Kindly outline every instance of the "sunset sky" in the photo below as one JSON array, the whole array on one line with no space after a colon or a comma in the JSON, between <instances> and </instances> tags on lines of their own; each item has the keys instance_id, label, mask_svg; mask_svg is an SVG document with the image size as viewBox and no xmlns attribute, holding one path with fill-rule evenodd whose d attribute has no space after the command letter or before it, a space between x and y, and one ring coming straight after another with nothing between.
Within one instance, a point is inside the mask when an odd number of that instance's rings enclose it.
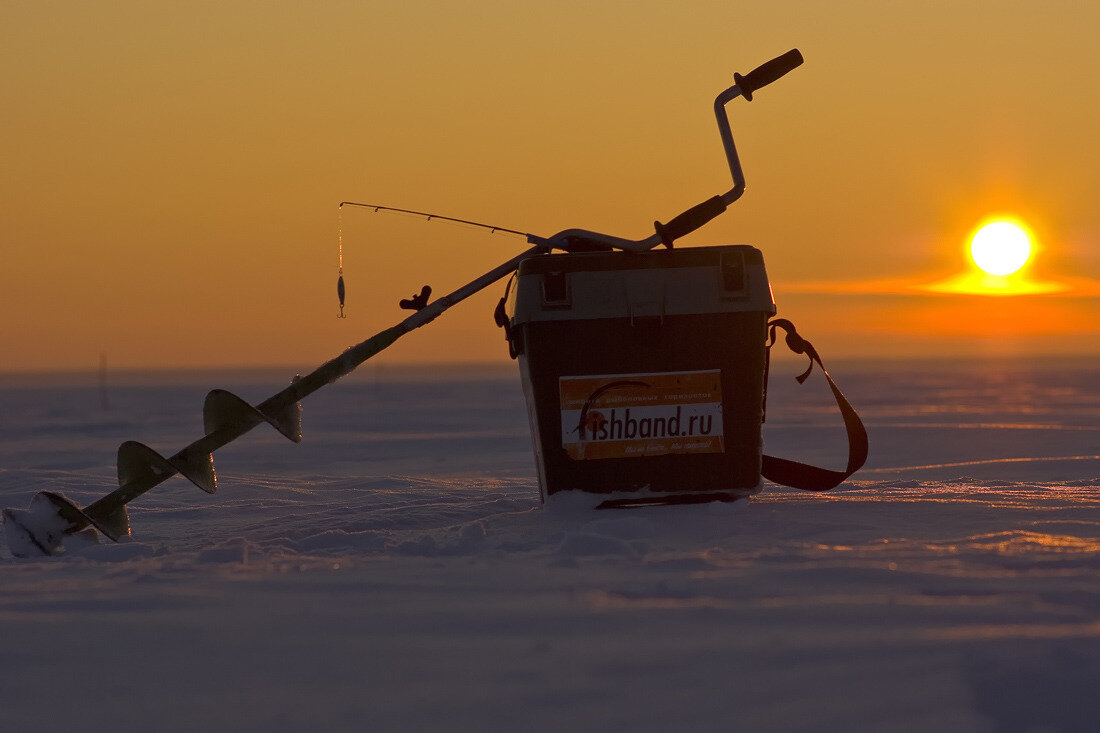
<instances>
[{"instance_id":1,"label":"sunset sky","mask_svg":"<svg viewBox=\"0 0 1100 733\"><path fill-rule=\"evenodd\" d=\"M757 65L795 46L805 54L805 66L728 110L749 186L741 202L680 244L753 244L763 250L780 312L795 322L826 358L1100 353L1100 52L1095 41L1100 5L1078 2L476 2L5 2L0 5L0 141L0 371L95 370L103 353L113 368L286 365L305 370L407 315L395 303L428 283L441 295L523 250L523 240L346 207L342 217L349 318L336 319L337 203L348 200L420 209L547 235L572 226L638 239L686 208L731 187L711 108L715 95ZM1037 249L1025 278L1060 285L1056 293L1013 295L937 291L933 286L968 272L967 238L983 219L1014 216L1032 229ZM380 359L388 363L507 361L506 347L490 316L502 283L392 346Z\"/></svg>"}]
</instances>

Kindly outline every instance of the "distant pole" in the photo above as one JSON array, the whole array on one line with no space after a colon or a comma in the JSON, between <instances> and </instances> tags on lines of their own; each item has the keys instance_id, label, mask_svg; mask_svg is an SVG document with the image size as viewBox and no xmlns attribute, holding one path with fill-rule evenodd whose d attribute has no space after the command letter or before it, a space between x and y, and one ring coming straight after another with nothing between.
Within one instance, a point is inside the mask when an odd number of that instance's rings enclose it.
<instances>
[{"instance_id":1,"label":"distant pole","mask_svg":"<svg viewBox=\"0 0 1100 733\"><path fill-rule=\"evenodd\" d=\"M107 358L105 352L101 352L99 360L99 391L101 406L102 410L110 410L110 404L107 383Z\"/></svg>"}]
</instances>

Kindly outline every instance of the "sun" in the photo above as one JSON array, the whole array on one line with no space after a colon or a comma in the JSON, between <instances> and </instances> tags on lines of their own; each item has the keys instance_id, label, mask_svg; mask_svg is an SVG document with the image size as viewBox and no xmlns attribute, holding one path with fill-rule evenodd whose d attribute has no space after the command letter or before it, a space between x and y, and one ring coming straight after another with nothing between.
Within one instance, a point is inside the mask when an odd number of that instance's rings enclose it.
<instances>
[{"instance_id":1,"label":"sun","mask_svg":"<svg viewBox=\"0 0 1100 733\"><path fill-rule=\"evenodd\" d=\"M1001 277L1009 275L1017 271L1026 264L1031 254L1032 246L1029 234L1018 224L1008 221L994 221L983 226L974 234L970 246L971 257L976 266L988 274Z\"/></svg>"},{"instance_id":2,"label":"sun","mask_svg":"<svg viewBox=\"0 0 1100 733\"><path fill-rule=\"evenodd\" d=\"M1042 254L1044 247L1035 243L1031 228L1021 220L1011 215L986 217L971 235L968 251L972 264L962 272L918 287L922 290L939 293L990 296L1010 296L1046 294L1064 292L1074 288L1068 281L1035 280L1032 263Z\"/></svg>"}]
</instances>

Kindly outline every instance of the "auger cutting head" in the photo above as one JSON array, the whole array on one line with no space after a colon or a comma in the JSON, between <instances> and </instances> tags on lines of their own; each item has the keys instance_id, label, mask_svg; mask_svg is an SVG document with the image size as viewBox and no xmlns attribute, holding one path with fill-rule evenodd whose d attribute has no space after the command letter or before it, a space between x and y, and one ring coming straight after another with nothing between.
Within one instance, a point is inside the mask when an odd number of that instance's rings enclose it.
<instances>
[{"instance_id":1,"label":"auger cutting head","mask_svg":"<svg viewBox=\"0 0 1100 733\"><path fill-rule=\"evenodd\" d=\"M297 399L302 391L297 380L290 387L259 406L254 406L225 390L215 389L208 394L203 408L204 436L170 457L163 456L145 444L135 441L126 441L119 446L117 457L118 490L83 508L56 492L44 491L34 496L28 509L3 509L4 536L11 553L20 558L57 555L65 552L65 538L81 533L102 534L115 542L130 535L130 525L126 504L173 475L179 474L206 493L213 494L218 489L212 451L238 437L257 425L267 423L293 442L301 441L301 408Z\"/></svg>"},{"instance_id":2,"label":"auger cutting head","mask_svg":"<svg viewBox=\"0 0 1100 733\"><path fill-rule=\"evenodd\" d=\"M124 505L104 517L97 517L82 509L59 493L48 491L36 493L27 510L3 509L3 523L5 539L13 556L22 558L57 555L64 552L64 538L83 532L94 532L98 530L111 539L116 541L131 534L128 513Z\"/></svg>"}]
</instances>

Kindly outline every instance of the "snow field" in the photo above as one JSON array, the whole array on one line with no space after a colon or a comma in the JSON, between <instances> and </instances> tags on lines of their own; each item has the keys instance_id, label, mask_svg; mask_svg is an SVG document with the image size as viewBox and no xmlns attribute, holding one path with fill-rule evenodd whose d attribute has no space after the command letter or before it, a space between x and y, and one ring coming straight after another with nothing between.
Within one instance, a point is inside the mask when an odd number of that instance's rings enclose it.
<instances>
[{"instance_id":1,"label":"snow field","mask_svg":"<svg viewBox=\"0 0 1100 733\"><path fill-rule=\"evenodd\" d=\"M594 512L569 503L540 508L519 387L509 378L448 382L347 381L305 405L306 442L298 447L259 429L217 455L221 488L212 497L175 478L134 503L132 541L114 545L72 541L64 557L29 561L0 556L0 707L4 729L293 730L799 730L1092 731L1100 717L1100 460L1096 460L1100 397L1086 370L1043 371L1000 363L900 374L897 367L833 372L867 420L873 448L867 471L831 494L817 495L769 486L750 502ZM6 506L25 508L34 492L48 487L84 504L113 489L113 449L124 439L139 439L168 452L193 439L203 390L224 384L197 380L112 388L109 411L97 403L94 386L2 389L0 494ZM840 463L844 452L826 398L775 382L769 399L768 448L777 454ZM245 397L263 397L269 384L241 377Z\"/></svg>"}]
</instances>

